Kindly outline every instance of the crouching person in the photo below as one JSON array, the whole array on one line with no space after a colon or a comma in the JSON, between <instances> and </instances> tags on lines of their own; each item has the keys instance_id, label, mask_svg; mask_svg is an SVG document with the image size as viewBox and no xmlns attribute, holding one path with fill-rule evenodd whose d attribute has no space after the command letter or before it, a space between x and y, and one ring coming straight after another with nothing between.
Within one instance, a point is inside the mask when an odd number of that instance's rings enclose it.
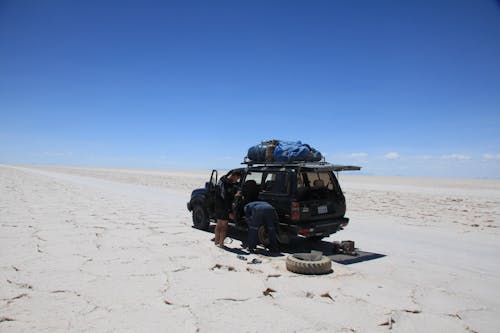
<instances>
[{"instance_id":1,"label":"crouching person","mask_svg":"<svg viewBox=\"0 0 500 333\"><path fill-rule=\"evenodd\" d=\"M250 252L255 251L258 241L258 232L260 225L265 225L269 239L269 250L272 252L277 252L279 251L277 243L275 226L278 222L278 216L273 206L266 202L260 201L254 201L245 205L244 210L249 229L248 234L248 247Z\"/></svg>"}]
</instances>

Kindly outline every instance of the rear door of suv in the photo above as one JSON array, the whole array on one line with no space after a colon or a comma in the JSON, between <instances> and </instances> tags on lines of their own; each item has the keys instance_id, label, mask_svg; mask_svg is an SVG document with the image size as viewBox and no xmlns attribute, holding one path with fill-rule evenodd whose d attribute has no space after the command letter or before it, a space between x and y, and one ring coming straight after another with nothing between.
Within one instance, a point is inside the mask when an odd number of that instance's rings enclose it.
<instances>
[{"instance_id":1,"label":"rear door of suv","mask_svg":"<svg viewBox=\"0 0 500 333\"><path fill-rule=\"evenodd\" d=\"M302 170L297 173L295 193L296 203L291 204L296 206L294 210L300 212L292 215L292 220L300 220L301 222L327 220L344 216L346 208L345 203L345 198L339 185L337 179L332 171L326 170L313 170Z\"/></svg>"}]
</instances>

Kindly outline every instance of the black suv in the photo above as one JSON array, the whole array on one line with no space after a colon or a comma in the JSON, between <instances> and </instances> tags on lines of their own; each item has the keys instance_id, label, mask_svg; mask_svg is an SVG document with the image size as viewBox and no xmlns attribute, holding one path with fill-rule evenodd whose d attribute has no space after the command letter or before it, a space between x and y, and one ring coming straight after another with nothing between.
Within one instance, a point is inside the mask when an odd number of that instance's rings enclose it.
<instances>
[{"instance_id":1,"label":"black suv","mask_svg":"<svg viewBox=\"0 0 500 333\"><path fill-rule=\"evenodd\" d=\"M277 211L279 218L279 223L277 227L279 243L288 243L291 236L299 236L318 240L340 230L348 224L349 220L345 215L346 209L345 198L334 172L349 170L360 170L360 167L335 165L324 162L305 162L285 164L281 163L251 163L247 162L246 167L235 169L242 171L242 176L238 185L243 190L247 183L257 184L258 200L270 203ZM195 228L207 230L215 215L215 196L218 177L217 170L213 170L209 181L205 184L205 188L195 189L191 195L191 199L187 204L188 211L192 211L193 224ZM234 218L230 223L239 229L247 230L247 224L243 212L243 206L246 202L236 199L233 205L234 211ZM264 245L268 244L267 234L263 226L259 231L259 239Z\"/></svg>"}]
</instances>

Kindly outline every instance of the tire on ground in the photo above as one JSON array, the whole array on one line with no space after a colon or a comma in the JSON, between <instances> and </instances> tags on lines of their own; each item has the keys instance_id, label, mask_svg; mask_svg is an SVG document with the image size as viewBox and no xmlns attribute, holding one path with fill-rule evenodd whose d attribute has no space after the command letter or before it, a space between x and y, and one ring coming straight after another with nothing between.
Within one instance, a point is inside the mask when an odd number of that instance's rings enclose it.
<instances>
[{"instance_id":1,"label":"tire on ground","mask_svg":"<svg viewBox=\"0 0 500 333\"><path fill-rule=\"evenodd\" d=\"M209 228L210 223L207 209L203 206L199 204L198 204L193 207L192 218L194 227L201 230L208 230Z\"/></svg>"},{"instance_id":2,"label":"tire on ground","mask_svg":"<svg viewBox=\"0 0 500 333\"><path fill-rule=\"evenodd\" d=\"M333 272L331 268L332 266L331 259L325 256L321 256L321 258L317 260L312 260L309 258L310 254L308 253L296 253L288 256L286 260L286 267L289 271L300 274L325 274Z\"/></svg>"}]
</instances>

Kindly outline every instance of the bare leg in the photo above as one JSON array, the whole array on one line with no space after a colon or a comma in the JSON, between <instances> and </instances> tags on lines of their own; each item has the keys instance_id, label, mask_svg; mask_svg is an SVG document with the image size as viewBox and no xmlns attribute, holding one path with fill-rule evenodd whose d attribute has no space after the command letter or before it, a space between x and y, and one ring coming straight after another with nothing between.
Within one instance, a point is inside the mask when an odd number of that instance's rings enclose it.
<instances>
[{"instance_id":1,"label":"bare leg","mask_svg":"<svg viewBox=\"0 0 500 333\"><path fill-rule=\"evenodd\" d=\"M224 241L226 237L227 233L228 225L228 221L226 220L220 220L219 233L219 240L218 244L220 247L224 247Z\"/></svg>"},{"instance_id":2,"label":"bare leg","mask_svg":"<svg viewBox=\"0 0 500 333\"><path fill-rule=\"evenodd\" d=\"M220 239L220 227L222 220L220 220L218 219L215 227L214 234L215 237L214 238L215 245L219 245Z\"/></svg>"}]
</instances>

